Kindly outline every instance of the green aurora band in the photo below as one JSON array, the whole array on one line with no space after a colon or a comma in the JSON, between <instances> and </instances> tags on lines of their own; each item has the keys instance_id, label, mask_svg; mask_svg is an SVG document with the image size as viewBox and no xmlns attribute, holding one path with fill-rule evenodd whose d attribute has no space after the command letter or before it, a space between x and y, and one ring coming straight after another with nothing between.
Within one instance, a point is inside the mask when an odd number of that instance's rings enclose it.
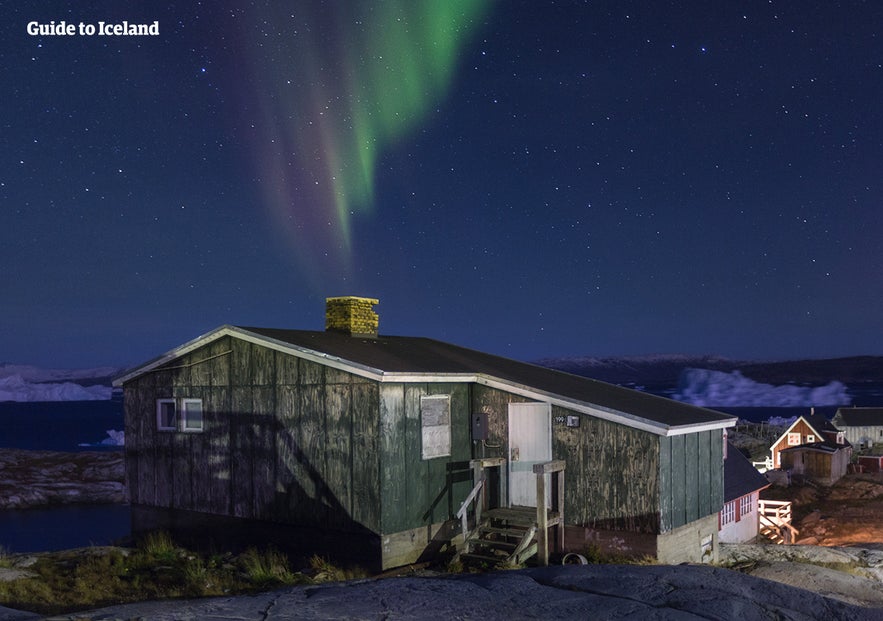
<instances>
[{"instance_id":1,"label":"green aurora band","mask_svg":"<svg viewBox=\"0 0 883 621\"><path fill-rule=\"evenodd\" d=\"M423 123L428 112L436 108L452 84L459 53L491 6L490 0L388 0L376 2L296 3L293 10L284 11L278 2L260 14L247 33L253 76L245 94L248 108L257 113L251 135L260 184L266 201L304 269L321 278L320 272L350 270L352 243L352 218L356 213L372 211L374 200L374 181L379 157L385 149L400 142Z\"/></svg>"}]
</instances>

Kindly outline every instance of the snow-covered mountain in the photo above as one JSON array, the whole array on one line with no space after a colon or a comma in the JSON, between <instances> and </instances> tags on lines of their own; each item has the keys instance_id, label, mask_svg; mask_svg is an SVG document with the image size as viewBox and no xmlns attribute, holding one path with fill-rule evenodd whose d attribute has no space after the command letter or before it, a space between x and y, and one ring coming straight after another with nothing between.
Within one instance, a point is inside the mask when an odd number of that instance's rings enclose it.
<instances>
[{"instance_id":1,"label":"snow-covered mountain","mask_svg":"<svg viewBox=\"0 0 883 621\"><path fill-rule=\"evenodd\" d=\"M86 369L44 369L28 365L0 364L0 401L60 401L101 400L110 399L112 395L111 378L121 370L114 367L102 367Z\"/></svg>"}]
</instances>

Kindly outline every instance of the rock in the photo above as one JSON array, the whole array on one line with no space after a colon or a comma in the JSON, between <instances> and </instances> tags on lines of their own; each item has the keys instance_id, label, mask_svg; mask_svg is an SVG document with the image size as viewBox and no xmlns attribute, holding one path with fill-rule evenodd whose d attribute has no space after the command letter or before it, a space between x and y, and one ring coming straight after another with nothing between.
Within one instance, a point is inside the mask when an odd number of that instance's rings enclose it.
<instances>
[{"instance_id":1,"label":"rock","mask_svg":"<svg viewBox=\"0 0 883 621\"><path fill-rule=\"evenodd\" d=\"M16 509L59 504L84 503L121 503L126 501L124 481L124 454L120 451L68 453L45 451L30 451L14 449L0 449L0 509Z\"/></svg>"},{"instance_id":2,"label":"rock","mask_svg":"<svg viewBox=\"0 0 883 621\"><path fill-rule=\"evenodd\" d=\"M867 621L881 619L883 608L863 607L829 598L814 592L715 567L691 565L663 566L570 565L483 574L470 574L430 578L406 577L367 580L308 587L295 587L251 596L138 603L52 617L57 620L141 619L158 621L177 619L238 619L244 621L273 618L278 621L301 619L321 620L338 619L480 619L490 621L531 618L546 619L729 619L747 621L772 619L824 619L828 621ZM0 621L11 621L14 617L5 618L0 610Z\"/></svg>"}]
</instances>

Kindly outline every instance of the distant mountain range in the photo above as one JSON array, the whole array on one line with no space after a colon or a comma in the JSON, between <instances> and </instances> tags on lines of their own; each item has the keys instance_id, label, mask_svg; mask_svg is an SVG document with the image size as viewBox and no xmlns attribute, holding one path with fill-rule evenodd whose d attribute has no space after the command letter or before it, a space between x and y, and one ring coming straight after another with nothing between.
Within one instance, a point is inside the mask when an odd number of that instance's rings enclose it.
<instances>
[{"instance_id":1,"label":"distant mountain range","mask_svg":"<svg viewBox=\"0 0 883 621\"><path fill-rule=\"evenodd\" d=\"M768 362L734 360L715 356L674 355L594 358L586 357L548 358L536 361L539 365L620 385L645 387L649 390L677 386L685 369L695 368L730 373L737 370L745 377L755 382L774 385L794 384L812 386L826 385L834 381L853 386L864 384L883 383L883 357L873 356L860 356L839 358Z\"/></svg>"}]
</instances>

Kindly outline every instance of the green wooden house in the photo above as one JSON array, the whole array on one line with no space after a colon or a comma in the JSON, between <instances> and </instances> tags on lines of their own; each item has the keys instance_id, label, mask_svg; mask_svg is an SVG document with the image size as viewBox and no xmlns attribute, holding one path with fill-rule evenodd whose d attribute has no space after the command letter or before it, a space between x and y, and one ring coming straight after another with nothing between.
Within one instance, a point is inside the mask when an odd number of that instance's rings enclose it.
<instances>
[{"instance_id":1,"label":"green wooden house","mask_svg":"<svg viewBox=\"0 0 883 621\"><path fill-rule=\"evenodd\" d=\"M464 545L463 523L471 530L482 510L551 505L552 524L563 523L553 540L559 552L596 546L626 553L653 555L664 562L703 561L717 557L718 513L723 505L723 449L726 429L736 422L728 415L585 378L425 338L379 335L373 299L329 297L325 332L222 326L124 374L114 383L125 390L127 480L135 530L215 522L221 530L247 524L246 532L276 533L283 538L293 529L358 539L374 564L385 569L428 558L446 546ZM563 470L567 476L550 477L546 472Z\"/></svg>"}]
</instances>

